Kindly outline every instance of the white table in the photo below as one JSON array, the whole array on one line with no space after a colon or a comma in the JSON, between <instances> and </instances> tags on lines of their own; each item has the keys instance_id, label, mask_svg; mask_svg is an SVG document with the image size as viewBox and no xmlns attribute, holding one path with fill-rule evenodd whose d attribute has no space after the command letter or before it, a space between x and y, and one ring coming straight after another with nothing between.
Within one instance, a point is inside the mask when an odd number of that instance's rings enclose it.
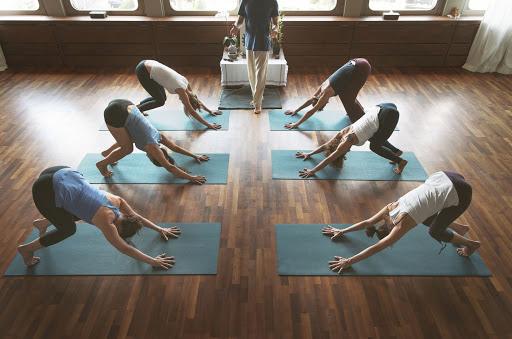
<instances>
[{"instance_id":1,"label":"white table","mask_svg":"<svg viewBox=\"0 0 512 339\"><path fill-rule=\"evenodd\" d=\"M231 86L248 85L249 83L247 69L247 59L239 56L237 60L232 62L223 59L227 59L227 52L224 52L223 58L220 62L221 72L221 86ZM282 50L281 50L279 59L275 59L273 55L269 55L267 74L266 85L277 86L286 86L287 80L288 66Z\"/></svg>"}]
</instances>

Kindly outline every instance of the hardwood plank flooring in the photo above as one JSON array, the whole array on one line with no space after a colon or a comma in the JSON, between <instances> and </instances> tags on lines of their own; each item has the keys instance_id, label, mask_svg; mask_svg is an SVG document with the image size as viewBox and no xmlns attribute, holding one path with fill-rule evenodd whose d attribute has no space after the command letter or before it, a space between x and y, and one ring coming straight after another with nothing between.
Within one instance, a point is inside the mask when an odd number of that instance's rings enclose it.
<instances>
[{"instance_id":1,"label":"hardwood plank flooring","mask_svg":"<svg viewBox=\"0 0 512 339\"><path fill-rule=\"evenodd\" d=\"M173 132L168 134L182 145L198 152L227 152L231 153L228 186L112 185L104 188L127 199L139 211L155 221L222 222L222 230L217 276L58 277L0 278L0 338L390 338L512 338L512 210L512 80L511 76L474 74L456 69L385 69L374 71L359 96L363 106L394 101L400 109L400 131L392 136L392 142L404 150L414 151L429 173L445 169L459 171L472 183L474 190L473 203L461 220L472 225L471 236L482 241L481 255L494 275L490 278L406 277L281 277L277 275L274 223L350 223L359 221L419 184L403 182L302 181L272 181L270 149L312 148L333 133L270 132L266 113L256 116L247 111L232 111L229 132ZM42 169L54 165L76 166L86 152L98 152L112 141L108 133L97 132L103 118L103 109L111 99L142 100L146 94L130 70L27 69L0 73L0 271L4 272L15 254L16 247L31 230L31 221L39 216L31 198L31 184ZM289 76L289 85L282 91L285 107L295 106L329 75L332 69L293 69ZM220 93L219 74L209 69L183 69L184 73L208 105L215 106ZM328 105L342 107L337 98ZM176 98L169 98L171 104L178 105Z\"/></svg>"}]
</instances>

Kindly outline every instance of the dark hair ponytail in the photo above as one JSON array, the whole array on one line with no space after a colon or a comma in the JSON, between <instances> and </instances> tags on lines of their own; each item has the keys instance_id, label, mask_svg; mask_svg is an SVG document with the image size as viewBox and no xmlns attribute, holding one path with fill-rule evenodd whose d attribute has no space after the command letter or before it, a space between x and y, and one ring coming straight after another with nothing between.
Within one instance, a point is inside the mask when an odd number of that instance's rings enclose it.
<instances>
[{"instance_id":1,"label":"dark hair ponytail","mask_svg":"<svg viewBox=\"0 0 512 339\"><path fill-rule=\"evenodd\" d=\"M386 226L381 226L377 228L373 225L366 227L365 234L370 238L374 238L372 237L376 234L378 239L380 240L386 237L390 233Z\"/></svg>"},{"instance_id":2,"label":"dark hair ponytail","mask_svg":"<svg viewBox=\"0 0 512 339\"><path fill-rule=\"evenodd\" d=\"M137 217L133 215L125 215L120 224L120 227L118 228L118 232L120 236L124 239L129 238L135 235L142 227L143 226L141 220Z\"/></svg>"}]
</instances>

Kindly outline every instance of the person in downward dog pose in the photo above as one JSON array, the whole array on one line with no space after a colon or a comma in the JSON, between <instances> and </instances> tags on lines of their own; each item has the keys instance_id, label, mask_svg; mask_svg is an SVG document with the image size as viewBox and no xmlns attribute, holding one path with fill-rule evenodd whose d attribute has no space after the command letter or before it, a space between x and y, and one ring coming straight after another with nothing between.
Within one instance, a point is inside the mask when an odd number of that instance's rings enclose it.
<instances>
[{"instance_id":1,"label":"person in downward dog pose","mask_svg":"<svg viewBox=\"0 0 512 339\"><path fill-rule=\"evenodd\" d=\"M468 225L460 224L454 221L469 207L472 197L472 188L462 175L452 172L442 171L433 174L420 186L404 195L397 201L390 203L374 216L344 229L340 229L329 226L323 228L322 232L333 240L340 239L347 233L362 230L366 230L367 235L371 237L375 234L380 238L378 242L350 258L345 258L337 256L329 263L331 270L339 273L350 266L367 258L392 245L418 224L422 223L429 227L429 234L439 242L452 243L459 246L456 251L459 255L467 257L474 253L480 246L480 242L472 240L464 235L470 230ZM383 226L375 227L376 223L383 223Z\"/></svg>"},{"instance_id":2,"label":"person in downward dog pose","mask_svg":"<svg viewBox=\"0 0 512 339\"><path fill-rule=\"evenodd\" d=\"M313 107L308 111L296 122L286 124L285 127L289 129L297 128L314 114L319 111L323 110L330 98L337 95L341 100L346 112L352 123L354 123L364 115L365 111L357 99L358 93L364 85L371 71L371 67L368 61L363 58L357 58L351 60L342 66L325 81L321 85L310 99L308 99L305 103L295 110L287 110L284 114L293 116L306 107L311 106Z\"/></svg>"},{"instance_id":3,"label":"person in downward dog pose","mask_svg":"<svg viewBox=\"0 0 512 339\"><path fill-rule=\"evenodd\" d=\"M112 177L112 172L108 169L108 165L115 165L120 160L133 152L133 144L142 151L144 151L153 164L164 168L176 176L190 181L197 184L202 184L206 182L205 176L195 176L190 174L181 168L175 165L174 159L170 157L165 148L160 147L161 144L178 153L194 158L197 162L208 161L209 157L205 155L196 155L187 150L182 148L157 130L150 123L133 103L127 100L115 100L110 102L104 113L104 118L109 130L116 141L113 145L101 153L105 158L95 165L104 177Z\"/></svg>"},{"instance_id":4,"label":"person in downward dog pose","mask_svg":"<svg viewBox=\"0 0 512 339\"><path fill-rule=\"evenodd\" d=\"M152 258L127 243L125 239L133 236L144 226L159 233L163 239L178 238L181 232L178 227L162 228L135 212L123 198L100 190L89 184L80 173L66 166L55 166L43 171L33 185L32 190L34 203L44 218L35 220L33 224L39 231L40 236L32 242L18 246L18 251L27 266L33 266L40 262L40 258L33 255L37 250L56 244L73 235L76 231L76 221L82 220L99 228L109 243L122 253L157 268L168 269L174 265L175 259L164 254ZM51 223L56 229L47 232L47 228Z\"/></svg>"},{"instance_id":5,"label":"person in downward dog pose","mask_svg":"<svg viewBox=\"0 0 512 339\"><path fill-rule=\"evenodd\" d=\"M312 176L329 164L332 163L336 166L341 168L346 154L353 145L362 146L368 139L370 142L370 150L378 155L387 159L396 165L393 171L397 174L401 174L407 164L406 160L400 157L403 152L391 144L388 140L397 125L399 118L399 113L395 105L391 103L384 103L373 107L356 122L337 133L331 140L309 153L297 152L296 157L299 158L308 159L313 155L324 151L326 155L325 159L312 169L305 168L299 172L300 177L307 178Z\"/></svg>"},{"instance_id":6,"label":"person in downward dog pose","mask_svg":"<svg viewBox=\"0 0 512 339\"><path fill-rule=\"evenodd\" d=\"M139 81L142 86L151 96L141 101L137 106L144 115L148 115L147 111L164 105L167 98L166 94L166 90L171 94L177 94L184 107L184 111L187 116L193 118L210 129L220 129L222 126L215 123L210 123L203 118L197 111L203 109L210 114L214 116L223 114L217 110L211 110L202 102L198 98L193 92L188 80L183 76L172 69L154 60L142 60L136 67L136 74Z\"/></svg>"}]
</instances>

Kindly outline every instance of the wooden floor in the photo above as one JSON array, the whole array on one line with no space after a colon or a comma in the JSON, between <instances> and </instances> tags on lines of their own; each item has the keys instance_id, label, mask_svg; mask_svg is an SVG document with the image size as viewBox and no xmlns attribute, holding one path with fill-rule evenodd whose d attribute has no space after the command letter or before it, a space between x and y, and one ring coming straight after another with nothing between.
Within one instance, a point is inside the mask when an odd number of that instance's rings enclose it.
<instances>
[{"instance_id":1,"label":"wooden floor","mask_svg":"<svg viewBox=\"0 0 512 339\"><path fill-rule=\"evenodd\" d=\"M274 223L350 223L359 221L419 184L403 182L299 181L272 181L270 149L312 148L333 133L270 132L266 114L256 116L247 111L232 112L229 132L173 132L168 134L196 152L227 152L231 153L228 184L223 186L113 185L104 188L127 199L140 211L156 221L222 222L221 244L217 276L56 277L0 278L0 338L320 338L512 338L512 77L473 74L460 70L375 70L359 96L364 105L393 101L400 109L400 131L392 136L392 142L404 150L414 151L429 173L439 170L454 170L463 173L474 187L473 203L462 219L473 226L472 236L482 241L481 255L493 274L492 278L402 277L281 277L277 275ZM41 170L50 165L77 165L86 152L99 152L112 140L108 133L97 132L103 118L103 110L109 100L119 98L139 100L146 96L131 71L81 70L44 70L0 72L0 271L4 272L15 253L16 247L31 230L31 222L38 214L31 199L31 184ZM285 107L292 107L312 91L332 69L291 69L288 86L283 92ZM218 73L206 70L185 70L194 88L214 107L220 92ZM337 98L329 105L341 107Z\"/></svg>"}]
</instances>

